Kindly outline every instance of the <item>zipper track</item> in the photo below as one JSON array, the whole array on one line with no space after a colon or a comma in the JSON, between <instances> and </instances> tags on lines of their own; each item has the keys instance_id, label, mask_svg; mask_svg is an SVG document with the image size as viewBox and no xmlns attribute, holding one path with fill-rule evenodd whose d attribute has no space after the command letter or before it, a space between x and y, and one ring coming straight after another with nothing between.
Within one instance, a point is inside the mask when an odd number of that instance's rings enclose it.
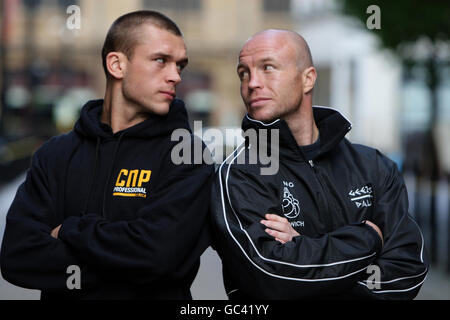
<instances>
[{"instance_id":1,"label":"zipper track","mask_svg":"<svg viewBox=\"0 0 450 320\"><path fill-rule=\"evenodd\" d=\"M319 204L318 202L319 208L319 217L321 218L326 216L326 213L330 213L331 212L330 208L330 204L327 200L326 202L325 194L325 190L324 183L321 179L317 169L317 165L315 164L313 160L309 160L308 162L311 169L321 189L321 192L318 192ZM329 219L320 219L329 231L332 225Z\"/></svg>"}]
</instances>

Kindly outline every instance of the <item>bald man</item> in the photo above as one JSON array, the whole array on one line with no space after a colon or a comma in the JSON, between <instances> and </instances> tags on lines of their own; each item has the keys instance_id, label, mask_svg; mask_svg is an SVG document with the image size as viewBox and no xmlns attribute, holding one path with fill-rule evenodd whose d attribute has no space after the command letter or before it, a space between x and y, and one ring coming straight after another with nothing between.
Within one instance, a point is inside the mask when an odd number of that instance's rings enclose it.
<instances>
[{"instance_id":1,"label":"bald man","mask_svg":"<svg viewBox=\"0 0 450 320\"><path fill-rule=\"evenodd\" d=\"M240 146L221 164L212 194L212 206L215 246L222 260L225 288L230 299L273 299L332 298L409 299L415 298L429 270L421 230L408 213L407 192L401 176L394 163L375 149L350 143L345 136L351 128L350 122L335 109L313 106L312 94L317 76L308 45L299 34L286 30L266 30L251 37L240 51L237 71L241 84L241 95L247 110L242 125L244 132L254 131L259 139L248 139L252 134L245 134L247 141ZM260 156L262 149L279 155L279 170L274 175L263 175L259 169L267 165Z\"/></svg>"}]
</instances>

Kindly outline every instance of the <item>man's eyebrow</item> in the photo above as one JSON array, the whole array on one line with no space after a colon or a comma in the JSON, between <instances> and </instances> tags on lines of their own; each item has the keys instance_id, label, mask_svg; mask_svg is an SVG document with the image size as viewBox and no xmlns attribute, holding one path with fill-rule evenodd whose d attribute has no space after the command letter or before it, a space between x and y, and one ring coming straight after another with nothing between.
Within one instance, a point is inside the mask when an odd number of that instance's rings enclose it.
<instances>
[{"instance_id":1,"label":"man's eyebrow","mask_svg":"<svg viewBox=\"0 0 450 320\"><path fill-rule=\"evenodd\" d=\"M273 58L271 57L267 57L257 60L258 65L259 64L262 64L270 62L275 62L277 61ZM237 66L237 70L241 69L242 68L247 68L247 65L241 62L239 62Z\"/></svg>"},{"instance_id":2,"label":"man's eyebrow","mask_svg":"<svg viewBox=\"0 0 450 320\"><path fill-rule=\"evenodd\" d=\"M150 55L152 57L160 57L168 59L171 59L172 57L171 55L163 52L155 52Z\"/></svg>"},{"instance_id":3,"label":"man's eyebrow","mask_svg":"<svg viewBox=\"0 0 450 320\"><path fill-rule=\"evenodd\" d=\"M264 58L258 61L260 63L275 62L275 59L271 57L267 57L265 58Z\"/></svg>"},{"instance_id":4,"label":"man's eyebrow","mask_svg":"<svg viewBox=\"0 0 450 320\"><path fill-rule=\"evenodd\" d=\"M246 68L246 65L240 62L239 62L236 69L238 70L242 68Z\"/></svg>"},{"instance_id":5,"label":"man's eyebrow","mask_svg":"<svg viewBox=\"0 0 450 320\"><path fill-rule=\"evenodd\" d=\"M186 57L187 58L183 58L177 61L177 64L183 66L181 67L185 67L188 63L188 58Z\"/></svg>"}]
</instances>

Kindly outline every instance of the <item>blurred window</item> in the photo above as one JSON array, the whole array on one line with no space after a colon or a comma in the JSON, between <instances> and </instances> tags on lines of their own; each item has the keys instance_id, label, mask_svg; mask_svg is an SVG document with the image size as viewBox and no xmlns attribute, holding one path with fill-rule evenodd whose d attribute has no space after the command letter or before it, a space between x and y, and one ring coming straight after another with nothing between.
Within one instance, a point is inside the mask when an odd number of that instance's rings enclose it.
<instances>
[{"instance_id":1,"label":"blurred window","mask_svg":"<svg viewBox=\"0 0 450 320\"><path fill-rule=\"evenodd\" d=\"M79 0L45 0L47 1L41 0L24 0L23 3L28 9L36 9L42 5L42 6L47 7L51 7L56 5L59 7L64 9L72 5L78 5Z\"/></svg>"},{"instance_id":2,"label":"blurred window","mask_svg":"<svg viewBox=\"0 0 450 320\"><path fill-rule=\"evenodd\" d=\"M291 0L264 0L263 3L264 12L265 11L270 11L268 12L279 11L290 11L291 5Z\"/></svg>"},{"instance_id":3,"label":"blurred window","mask_svg":"<svg viewBox=\"0 0 450 320\"><path fill-rule=\"evenodd\" d=\"M35 9L41 5L41 0L24 0L23 3L28 9Z\"/></svg>"},{"instance_id":4,"label":"blurred window","mask_svg":"<svg viewBox=\"0 0 450 320\"><path fill-rule=\"evenodd\" d=\"M330 100L331 88L331 70L329 66L322 66L320 67L316 67L317 72L318 76L316 82L313 93L313 100L315 105L326 106L330 106L331 98Z\"/></svg>"},{"instance_id":5,"label":"blurred window","mask_svg":"<svg viewBox=\"0 0 450 320\"><path fill-rule=\"evenodd\" d=\"M412 69L403 71L403 79L401 92L402 96L401 122L404 133L412 132L416 131L420 132L426 131L430 120L430 109L429 104L431 100L430 92L426 84L427 73L423 66L419 65L415 65Z\"/></svg>"},{"instance_id":6,"label":"blurred window","mask_svg":"<svg viewBox=\"0 0 450 320\"><path fill-rule=\"evenodd\" d=\"M200 10L201 8L201 0L185 0L181 1L177 0L144 0L143 4L146 8L153 9L161 9L184 10Z\"/></svg>"},{"instance_id":7,"label":"blurred window","mask_svg":"<svg viewBox=\"0 0 450 320\"><path fill-rule=\"evenodd\" d=\"M450 125L450 65L440 67L440 77L441 81L440 86L437 93L438 97L438 117L437 121L442 123L446 123L446 125Z\"/></svg>"},{"instance_id":8,"label":"blurred window","mask_svg":"<svg viewBox=\"0 0 450 320\"><path fill-rule=\"evenodd\" d=\"M66 8L72 5L78 5L79 0L58 0L57 2L58 6L65 9Z\"/></svg>"}]
</instances>

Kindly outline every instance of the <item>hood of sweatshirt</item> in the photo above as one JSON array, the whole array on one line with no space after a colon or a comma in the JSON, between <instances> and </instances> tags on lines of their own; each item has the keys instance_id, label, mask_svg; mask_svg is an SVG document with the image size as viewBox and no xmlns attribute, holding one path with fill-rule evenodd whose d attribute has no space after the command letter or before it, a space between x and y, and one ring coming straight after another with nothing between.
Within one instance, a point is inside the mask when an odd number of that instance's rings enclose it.
<instances>
[{"instance_id":1,"label":"hood of sweatshirt","mask_svg":"<svg viewBox=\"0 0 450 320\"><path fill-rule=\"evenodd\" d=\"M76 122L74 131L88 139L107 138L115 136L119 136L125 133L127 137L139 138L143 139L171 134L175 129L182 128L191 131L189 126L187 113L182 100L175 99L170 106L169 112L164 116L151 114L148 119L134 126L113 134L110 126L101 122L100 118L103 106L103 99L88 101L82 109L79 120Z\"/></svg>"}]
</instances>

